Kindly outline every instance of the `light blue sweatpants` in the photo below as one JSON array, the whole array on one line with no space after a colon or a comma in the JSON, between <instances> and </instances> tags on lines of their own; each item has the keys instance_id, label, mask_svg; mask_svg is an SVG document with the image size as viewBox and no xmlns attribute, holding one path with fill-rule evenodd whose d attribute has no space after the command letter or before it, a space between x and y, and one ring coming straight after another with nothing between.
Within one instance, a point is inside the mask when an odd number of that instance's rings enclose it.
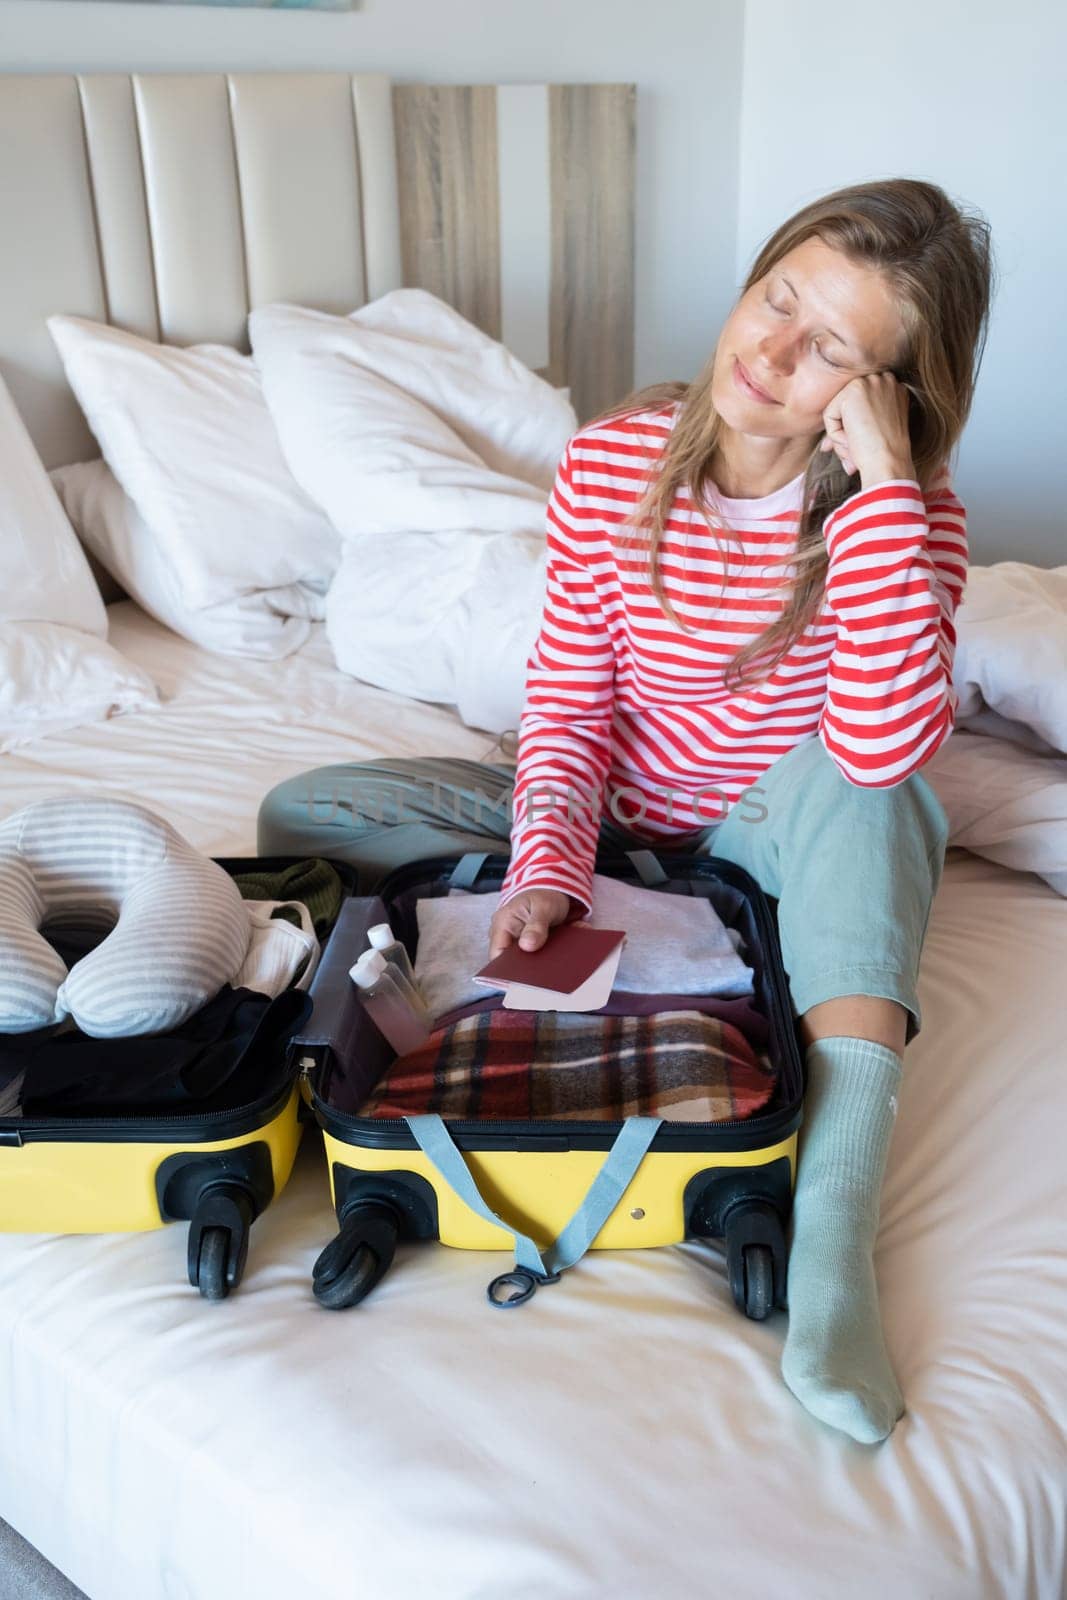
<instances>
[{"instance_id":1,"label":"light blue sweatpants","mask_svg":"<svg viewBox=\"0 0 1067 1600\"><path fill-rule=\"evenodd\" d=\"M725 858L745 869L778 904L783 959L797 1016L824 1000L855 994L893 999L907 1009L909 1042L921 1025L916 978L930 910L942 871L949 824L927 781L917 774L890 788L866 789L850 784L814 737L782 756L722 821L678 842L686 848ZM394 867L424 857L509 848L514 767L445 758L387 759L319 768L283 782L266 796L260 808L258 846L260 855L320 855L343 860L358 868L360 893L370 893ZM599 846L608 852L645 845L616 822L605 807Z\"/></svg>"}]
</instances>

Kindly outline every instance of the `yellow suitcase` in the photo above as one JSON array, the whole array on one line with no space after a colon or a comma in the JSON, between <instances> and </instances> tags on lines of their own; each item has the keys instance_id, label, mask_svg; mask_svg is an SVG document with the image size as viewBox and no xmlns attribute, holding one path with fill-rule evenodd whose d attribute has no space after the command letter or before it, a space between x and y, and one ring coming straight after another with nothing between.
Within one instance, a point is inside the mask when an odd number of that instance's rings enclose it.
<instances>
[{"instance_id":1,"label":"yellow suitcase","mask_svg":"<svg viewBox=\"0 0 1067 1600\"><path fill-rule=\"evenodd\" d=\"M104 1233L152 1230L176 1221L189 1221L187 1264L190 1283L208 1300L222 1299L242 1280L252 1222L283 1189L290 1175L301 1133L298 1067L291 1039L311 1011L309 997L290 991L274 1012L269 1041L262 1049L262 1090L252 1102L214 1111L173 1116L0 1117L0 1232ZM228 859L220 863L228 872L276 871L292 863L273 859ZM356 880L350 868L334 863L347 895Z\"/></svg>"},{"instance_id":2,"label":"yellow suitcase","mask_svg":"<svg viewBox=\"0 0 1067 1600\"><path fill-rule=\"evenodd\" d=\"M417 941L415 900L460 886L480 893L499 889L508 861L502 854L414 862L389 875L376 896L348 901L329 960L315 976L312 1020L296 1040L305 1095L323 1132L339 1232L315 1264L314 1291L320 1305L336 1310L359 1303L389 1269L397 1239L437 1239L456 1248L510 1250L517 1230L545 1243L555 1240L581 1203L626 1125L601 1122L452 1121L448 1131L485 1205L468 1204L419 1145L409 1122L359 1116L358 1106L395 1057L358 1000L347 970L366 946L367 928L387 920L414 960ZM724 1238L733 1297L745 1314L759 1320L784 1303L786 1267L785 1226L789 1215L803 1096L802 1060L778 939L774 904L742 869L716 858L639 851L598 861L598 870L666 892L706 896L728 927L739 929L754 976L753 1005L765 1025L766 1052L775 1070L775 1089L765 1113L737 1122L663 1124L592 1242L593 1249L657 1246L696 1236ZM491 1302L509 1307L528 1299L541 1275L520 1269L491 1286Z\"/></svg>"}]
</instances>

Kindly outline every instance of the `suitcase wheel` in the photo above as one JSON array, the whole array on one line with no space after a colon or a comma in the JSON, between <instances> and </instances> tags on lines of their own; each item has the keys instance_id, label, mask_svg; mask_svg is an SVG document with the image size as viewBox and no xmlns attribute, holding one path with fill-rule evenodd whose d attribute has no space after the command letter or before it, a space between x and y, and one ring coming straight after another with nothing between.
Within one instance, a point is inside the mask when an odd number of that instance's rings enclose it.
<instances>
[{"instance_id":1,"label":"suitcase wheel","mask_svg":"<svg viewBox=\"0 0 1067 1600\"><path fill-rule=\"evenodd\" d=\"M345 1309L362 1301L383 1277L391 1264L400 1227L400 1220L394 1208L381 1200L355 1201L342 1213L340 1230L336 1238L323 1250L313 1269L313 1292L318 1303L327 1309Z\"/></svg>"},{"instance_id":2,"label":"suitcase wheel","mask_svg":"<svg viewBox=\"0 0 1067 1600\"><path fill-rule=\"evenodd\" d=\"M736 1304L751 1320L764 1320L778 1304L785 1305L786 1252L784 1234L780 1216L776 1208L764 1200L755 1199L734 1204L724 1218L724 1239L731 1290Z\"/></svg>"},{"instance_id":3,"label":"suitcase wheel","mask_svg":"<svg viewBox=\"0 0 1067 1600\"><path fill-rule=\"evenodd\" d=\"M189 1281L207 1301L223 1300L240 1283L246 1263L251 1225L256 1213L253 1199L243 1187L229 1183L217 1183L208 1186L199 1196L189 1227L187 1260Z\"/></svg>"},{"instance_id":4,"label":"suitcase wheel","mask_svg":"<svg viewBox=\"0 0 1067 1600\"><path fill-rule=\"evenodd\" d=\"M762 1321L769 1315L773 1307L774 1269L773 1255L768 1247L760 1245L750 1245L743 1250L743 1269L744 1277L742 1309L749 1318Z\"/></svg>"},{"instance_id":5,"label":"suitcase wheel","mask_svg":"<svg viewBox=\"0 0 1067 1600\"><path fill-rule=\"evenodd\" d=\"M227 1229L220 1227L208 1227L201 1235L196 1272L195 1284L204 1298L210 1300L222 1300L228 1295L230 1285L227 1281L227 1272L229 1257L230 1235Z\"/></svg>"}]
</instances>

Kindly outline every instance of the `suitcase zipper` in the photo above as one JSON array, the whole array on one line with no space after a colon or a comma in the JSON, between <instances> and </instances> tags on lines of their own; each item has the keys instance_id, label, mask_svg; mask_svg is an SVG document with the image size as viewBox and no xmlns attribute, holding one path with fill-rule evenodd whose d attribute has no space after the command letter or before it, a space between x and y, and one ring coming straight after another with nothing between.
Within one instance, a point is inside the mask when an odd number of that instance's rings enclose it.
<instances>
[{"instance_id":1,"label":"suitcase zipper","mask_svg":"<svg viewBox=\"0 0 1067 1600\"><path fill-rule=\"evenodd\" d=\"M621 1120L585 1121L578 1119L522 1119L520 1123L509 1123L504 1119L449 1119L450 1127L483 1131L502 1131L510 1126L545 1134L562 1135L565 1130L571 1129L584 1135L617 1132L622 1125ZM735 1128L757 1130L781 1121L781 1112L758 1118L730 1119L710 1121L673 1121L664 1124L665 1128L683 1133L695 1130L711 1130ZM331 1119L358 1128L406 1131L408 1123L402 1118L362 1118L330 1108L313 1091L315 1108Z\"/></svg>"},{"instance_id":2,"label":"suitcase zipper","mask_svg":"<svg viewBox=\"0 0 1067 1600\"><path fill-rule=\"evenodd\" d=\"M294 1080L290 1077L282 1091L244 1106L220 1111L167 1116L118 1116L103 1118L0 1118L0 1136L10 1133L29 1134L61 1141L70 1137L75 1141L88 1137L100 1137L110 1132L122 1133L132 1127L147 1128L146 1142L161 1142L152 1136L155 1130L219 1124L254 1119L257 1127L263 1114L273 1109L280 1110L288 1100Z\"/></svg>"}]
</instances>

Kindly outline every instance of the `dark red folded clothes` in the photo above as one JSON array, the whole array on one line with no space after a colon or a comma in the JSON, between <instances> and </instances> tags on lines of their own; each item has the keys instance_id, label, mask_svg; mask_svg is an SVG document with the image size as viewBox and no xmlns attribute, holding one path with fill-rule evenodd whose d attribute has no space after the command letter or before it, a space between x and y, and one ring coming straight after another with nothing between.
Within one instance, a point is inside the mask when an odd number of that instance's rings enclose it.
<instances>
[{"instance_id":1,"label":"dark red folded clothes","mask_svg":"<svg viewBox=\"0 0 1067 1600\"><path fill-rule=\"evenodd\" d=\"M433 1111L447 1119L543 1119L618 1120L634 1114L657 1115L672 1121L714 1122L749 1118L769 1103L775 1082L774 1071L732 1024L696 1011L675 1011L646 1016L602 1016L597 1014L499 1009L469 1016L434 1032L426 1044L395 1061L358 1114L391 1119Z\"/></svg>"},{"instance_id":2,"label":"dark red folded clothes","mask_svg":"<svg viewBox=\"0 0 1067 1600\"><path fill-rule=\"evenodd\" d=\"M770 1031L765 1016L756 1009L751 996L728 999L712 996L661 993L647 994L615 989L605 1006L587 1014L598 1019L607 1016L644 1016L667 1011L692 1010L716 1017L739 1029L755 1047L760 1048L769 1041ZM437 1028L442 1029L464 1018L483 1012L498 1010L503 1007L503 994L499 992L482 999L467 1003L435 1018Z\"/></svg>"}]
</instances>

